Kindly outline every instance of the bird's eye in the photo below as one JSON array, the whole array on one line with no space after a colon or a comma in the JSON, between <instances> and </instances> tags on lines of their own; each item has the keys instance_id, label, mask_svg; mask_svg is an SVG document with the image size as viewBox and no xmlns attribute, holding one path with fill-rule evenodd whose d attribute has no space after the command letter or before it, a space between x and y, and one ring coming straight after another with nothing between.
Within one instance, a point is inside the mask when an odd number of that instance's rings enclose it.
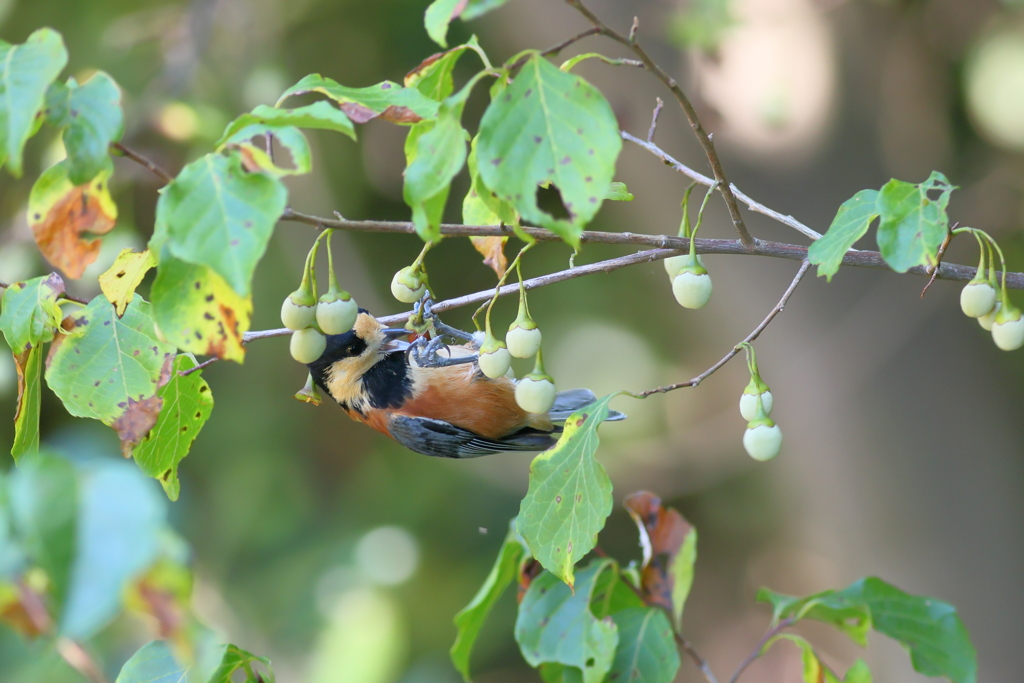
<instances>
[{"instance_id":1,"label":"bird's eye","mask_svg":"<svg viewBox=\"0 0 1024 683\"><path fill-rule=\"evenodd\" d=\"M346 346L345 351L346 355L355 355L355 346L350 344L351 345Z\"/></svg>"}]
</instances>

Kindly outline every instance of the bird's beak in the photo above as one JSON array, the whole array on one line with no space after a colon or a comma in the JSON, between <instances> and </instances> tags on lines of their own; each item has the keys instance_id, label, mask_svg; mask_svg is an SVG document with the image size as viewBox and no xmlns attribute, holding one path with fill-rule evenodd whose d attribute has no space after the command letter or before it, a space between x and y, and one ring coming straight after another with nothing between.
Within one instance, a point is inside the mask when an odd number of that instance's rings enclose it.
<instances>
[{"instance_id":1,"label":"bird's beak","mask_svg":"<svg viewBox=\"0 0 1024 683\"><path fill-rule=\"evenodd\" d=\"M400 338L406 337L410 334L409 330L402 328L385 328L383 332L385 340L382 350L386 353L405 352L409 346L409 342Z\"/></svg>"},{"instance_id":2,"label":"bird's beak","mask_svg":"<svg viewBox=\"0 0 1024 683\"><path fill-rule=\"evenodd\" d=\"M409 335L410 331L404 328L386 328L382 331L387 341L395 340Z\"/></svg>"}]
</instances>

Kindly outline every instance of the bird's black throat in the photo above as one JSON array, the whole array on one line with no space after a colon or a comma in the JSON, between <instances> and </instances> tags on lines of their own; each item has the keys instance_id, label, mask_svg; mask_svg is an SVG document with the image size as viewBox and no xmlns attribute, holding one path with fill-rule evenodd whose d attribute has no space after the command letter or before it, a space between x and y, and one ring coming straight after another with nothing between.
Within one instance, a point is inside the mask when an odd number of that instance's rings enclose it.
<instances>
[{"instance_id":1,"label":"bird's black throat","mask_svg":"<svg viewBox=\"0 0 1024 683\"><path fill-rule=\"evenodd\" d=\"M362 377L362 384L369 407L377 409L393 409L402 405L411 393L413 385L405 352L394 352L386 355L369 369ZM351 331L343 335L327 335L327 348L319 359L307 365L314 382L320 389L329 394L327 379L331 366L340 360L361 355L366 349L366 343ZM352 408L358 410L364 406L350 406L343 402L338 402L346 409Z\"/></svg>"}]
</instances>

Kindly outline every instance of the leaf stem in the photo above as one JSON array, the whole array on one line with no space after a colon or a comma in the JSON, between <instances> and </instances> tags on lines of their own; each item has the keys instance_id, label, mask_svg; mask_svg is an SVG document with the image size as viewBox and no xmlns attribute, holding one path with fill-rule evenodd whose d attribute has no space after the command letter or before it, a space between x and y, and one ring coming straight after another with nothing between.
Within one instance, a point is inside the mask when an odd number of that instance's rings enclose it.
<instances>
[{"instance_id":1,"label":"leaf stem","mask_svg":"<svg viewBox=\"0 0 1024 683\"><path fill-rule=\"evenodd\" d=\"M795 619L791 617L782 620L777 624L770 628L758 642L755 647L740 664L737 669L729 679L728 683L736 683L742 674L754 660L761 656L763 647L773 638L794 623Z\"/></svg>"}]
</instances>

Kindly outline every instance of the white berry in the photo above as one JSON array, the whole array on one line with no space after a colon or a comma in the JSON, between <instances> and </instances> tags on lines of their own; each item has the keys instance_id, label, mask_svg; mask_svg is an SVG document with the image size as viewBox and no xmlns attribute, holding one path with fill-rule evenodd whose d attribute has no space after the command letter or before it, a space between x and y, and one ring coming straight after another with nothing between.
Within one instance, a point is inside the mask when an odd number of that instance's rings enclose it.
<instances>
[{"instance_id":1,"label":"white berry","mask_svg":"<svg viewBox=\"0 0 1024 683\"><path fill-rule=\"evenodd\" d=\"M689 254L681 254L681 255L670 257L663 260L665 269L670 279L674 278L684 266L688 264L690 258ZM704 263L701 255L696 255L696 260L699 265L703 267Z\"/></svg>"},{"instance_id":2,"label":"white berry","mask_svg":"<svg viewBox=\"0 0 1024 683\"><path fill-rule=\"evenodd\" d=\"M406 303L415 303L420 299L426 290L426 286L418 275L413 271L412 267L408 266L397 271L391 283L391 290L394 297L401 302Z\"/></svg>"},{"instance_id":3,"label":"white berry","mask_svg":"<svg viewBox=\"0 0 1024 683\"><path fill-rule=\"evenodd\" d=\"M518 383L515 390L515 398L518 405L524 410L530 413L541 414L547 413L553 405L557 393L555 385L549 379L527 376Z\"/></svg>"},{"instance_id":4,"label":"white berry","mask_svg":"<svg viewBox=\"0 0 1024 683\"><path fill-rule=\"evenodd\" d=\"M336 299L332 301L320 301L316 308L316 321L321 330L326 334L335 335L342 334L351 330L358 315L358 306L353 298L346 299Z\"/></svg>"},{"instance_id":5,"label":"white berry","mask_svg":"<svg viewBox=\"0 0 1024 683\"><path fill-rule=\"evenodd\" d=\"M314 328L306 328L293 333L290 342L290 353L296 361L306 364L316 361L324 352L326 348L326 337Z\"/></svg>"},{"instance_id":6,"label":"white berry","mask_svg":"<svg viewBox=\"0 0 1024 683\"><path fill-rule=\"evenodd\" d=\"M712 293L712 284L710 276L706 273L698 274L686 271L676 275L672 282L673 294L680 305L689 309L699 309L708 303Z\"/></svg>"},{"instance_id":7,"label":"white berry","mask_svg":"<svg viewBox=\"0 0 1024 683\"><path fill-rule=\"evenodd\" d=\"M979 318L990 312L995 306L997 298L997 292L991 285L985 282L971 282L962 289L960 297L961 308L965 315L972 318Z\"/></svg>"},{"instance_id":8,"label":"white berry","mask_svg":"<svg viewBox=\"0 0 1024 683\"><path fill-rule=\"evenodd\" d=\"M293 300L293 295L289 295L282 303L281 314L281 320L285 327L292 330L301 330L311 326L314 320L316 312L314 306L303 305Z\"/></svg>"},{"instance_id":9,"label":"white berry","mask_svg":"<svg viewBox=\"0 0 1024 683\"><path fill-rule=\"evenodd\" d=\"M521 327L514 323L510 328L506 336L506 342L509 353L516 358L530 358L534 356L540 348L542 340L542 335L540 329L536 327L529 329Z\"/></svg>"},{"instance_id":10,"label":"white berry","mask_svg":"<svg viewBox=\"0 0 1024 683\"><path fill-rule=\"evenodd\" d=\"M767 461L777 456L780 451L782 442L782 432L777 425L759 424L746 430L743 437L743 445L748 454L754 459L760 461Z\"/></svg>"},{"instance_id":11,"label":"white berry","mask_svg":"<svg viewBox=\"0 0 1024 683\"><path fill-rule=\"evenodd\" d=\"M489 378L494 379L504 376L510 368L511 364L511 356L507 348L497 345L485 352L482 349L479 355L478 364L482 373Z\"/></svg>"},{"instance_id":12,"label":"white berry","mask_svg":"<svg viewBox=\"0 0 1024 683\"><path fill-rule=\"evenodd\" d=\"M1002 305L1000 301L997 301L990 312L977 318L980 326L987 331L991 331L995 322L996 316Z\"/></svg>"},{"instance_id":13,"label":"white berry","mask_svg":"<svg viewBox=\"0 0 1024 683\"><path fill-rule=\"evenodd\" d=\"M742 393L738 407L743 418L749 422L757 418L757 394ZM766 391L760 394L762 406L765 416L770 415L773 407L773 398L770 391Z\"/></svg>"},{"instance_id":14,"label":"white berry","mask_svg":"<svg viewBox=\"0 0 1024 683\"><path fill-rule=\"evenodd\" d=\"M998 321L993 324L992 331L993 339L997 347L1005 351L1009 351L1018 349L1024 346L1024 318L1019 318L1001 322Z\"/></svg>"}]
</instances>

